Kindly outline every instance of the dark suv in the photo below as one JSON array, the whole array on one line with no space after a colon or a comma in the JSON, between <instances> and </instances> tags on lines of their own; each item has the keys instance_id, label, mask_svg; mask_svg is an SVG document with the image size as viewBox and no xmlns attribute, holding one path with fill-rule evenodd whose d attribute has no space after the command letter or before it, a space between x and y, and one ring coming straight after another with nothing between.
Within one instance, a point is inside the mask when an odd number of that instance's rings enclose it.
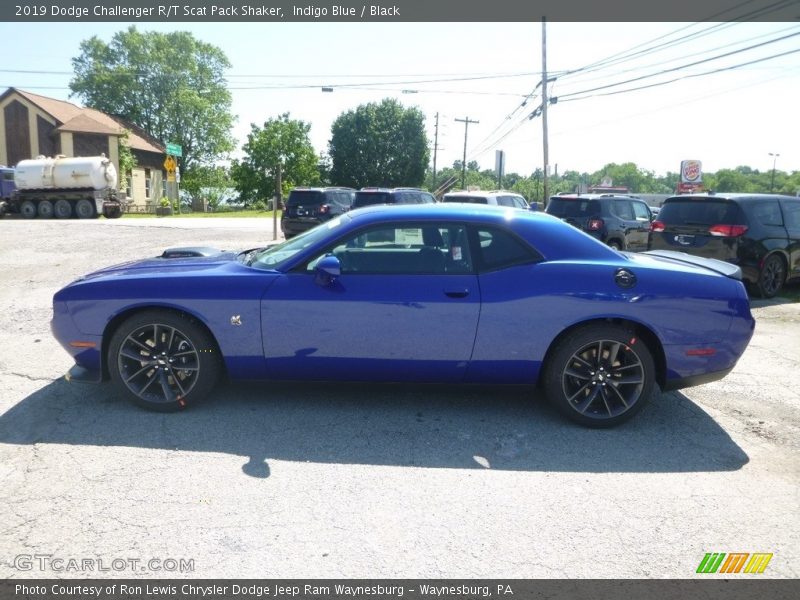
<instances>
[{"instance_id":1,"label":"dark suv","mask_svg":"<svg viewBox=\"0 0 800 600\"><path fill-rule=\"evenodd\" d=\"M355 190L341 187L307 188L292 188L285 205L281 220L281 228L286 239L290 238L334 217L339 216L350 209L355 195Z\"/></svg>"},{"instance_id":2,"label":"dark suv","mask_svg":"<svg viewBox=\"0 0 800 600\"><path fill-rule=\"evenodd\" d=\"M640 199L629 196L582 194L567 194L551 197L545 211L584 231L615 249L637 251L646 249L652 215L647 203Z\"/></svg>"},{"instance_id":3,"label":"dark suv","mask_svg":"<svg viewBox=\"0 0 800 600\"><path fill-rule=\"evenodd\" d=\"M356 193L352 208L361 208L367 206L382 204L414 204L433 203L436 201L434 196L429 192L415 188L363 188Z\"/></svg>"},{"instance_id":4,"label":"dark suv","mask_svg":"<svg viewBox=\"0 0 800 600\"><path fill-rule=\"evenodd\" d=\"M760 295L767 298L775 296L787 280L800 277L800 198L765 194L677 195L665 200L656 220L651 225L649 248L675 250L734 263L742 269L744 280Z\"/></svg>"}]
</instances>

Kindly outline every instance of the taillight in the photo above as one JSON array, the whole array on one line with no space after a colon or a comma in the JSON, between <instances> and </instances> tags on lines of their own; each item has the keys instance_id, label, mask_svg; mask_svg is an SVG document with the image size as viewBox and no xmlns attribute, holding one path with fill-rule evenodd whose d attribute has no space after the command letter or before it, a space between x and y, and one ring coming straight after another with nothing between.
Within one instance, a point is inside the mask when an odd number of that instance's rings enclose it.
<instances>
[{"instance_id":1,"label":"taillight","mask_svg":"<svg viewBox=\"0 0 800 600\"><path fill-rule=\"evenodd\" d=\"M598 218L589 219L587 226L588 230L593 231L597 231L602 229L604 224L603 220Z\"/></svg>"},{"instance_id":2,"label":"taillight","mask_svg":"<svg viewBox=\"0 0 800 600\"><path fill-rule=\"evenodd\" d=\"M748 227L744 225L738 225L719 224L709 227L709 235L720 237L738 237L744 234L748 229Z\"/></svg>"},{"instance_id":3,"label":"taillight","mask_svg":"<svg viewBox=\"0 0 800 600\"><path fill-rule=\"evenodd\" d=\"M656 220L652 222L651 221L650 231L653 232L661 232L665 231L665 224L660 221Z\"/></svg>"},{"instance_id":4,"label":"taillight","mask_svg":"<svg viewBox=\"0 0 800 600\"><path fill-rule=\"evenodd\" d=\"M321 205L318 211L319 214L327 214L330 210L330 206L326 204L322 204L324 205Z\"/></svg>"}]
</instances>

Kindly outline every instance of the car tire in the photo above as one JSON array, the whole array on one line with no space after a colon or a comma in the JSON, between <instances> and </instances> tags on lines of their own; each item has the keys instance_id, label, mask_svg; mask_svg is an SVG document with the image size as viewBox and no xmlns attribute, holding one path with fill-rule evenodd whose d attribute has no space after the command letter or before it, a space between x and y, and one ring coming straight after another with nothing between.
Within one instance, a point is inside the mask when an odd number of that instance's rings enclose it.
<instances>
[{"instance_id":1,"label":"car tire","mask_svg":"<svg viewBox=\"0 0 800 600\"><path fill-rule=\"evenodd\" d=\"M759 273L758 279L756 283L756 292L763 298L771 298L778 294L782 288L786 278L786 270L784 262L780 256L774 254L767 257Z\"/></svg>"},{"instance_id":2,"label":"car tire","mask_svg":"<svg viewBox=\"0 0 800 600\"><path fill-rule=\"evenodd\" d=\"M194 320L186 316L164 310L149 310L132 316L121 324L111 337L107 359L108 369L113 383L121 393L136 404L147 409L162 412L171 412L182 409L199 401L210 392L219 379L222 371L221 360L216 344L208 331Z\"/></svg>"},{"instance_id":3,"label":"car tire","mask_svg":"<svg viewBox=\"0 0 800 600\"><path fill-rule=\"evenodd\" d=\"M652 354L645 344L632 330L618 325L606 324L595 324L580 328L563 337L550 352L544 370L543 386L547 399L564 415L571 420L584 426L597 428L612 427L630 419L641 410L651 397L655 383L655 369Z\"/></svg>"},{"instance_id":4,"label":"car tire","mask_svg":"<svg viewBox=\"0 0 800 600\"><path fill-rule=\"evenodd\" d=\"M56 201L54 205L54 213L56 218L61 219L67 219L72 216L73 210L71 203L67 200L62 198Z\"/></svg>"},{"instance_id":5,"label":"car tire","mask_svg":"<svg viewBox=\"0 0 800 600\"><path fill-rule=\"evenodd\" d=\"M53 203L48 200L43 200L38 203L37 211L38 217L44 219L49 219L54 216L54 212Z\"/></svg>"},{"instance_id":6,"label":"car tire","mask_svg":"<svg viewBox=\"0 0 800 600\"><path fill-rule=\"evenodd\" d=\"M623 247L621 243L617 240L609 240L607 244L609 247L615 250L622 251Z\"/></svg>"},{"instance_id":7,"label":"car tire","mask_svg":"<svg viewBox=\"0 0 800 600\"><path fill-rule=\"evenodd\" d=\"M30 200L26 200L21 203L20 208L20 212L23 218L32 219L36 217L38 213L36 203Z\"/></svg>"},{"instance_id":8,"label":"car tire","mask_svg":"<svg viewBox=\"0 0 800 600\"><path fill-rule=\"evenodd\" d=\"M94 218L97 216L96 211L96 207L94 203L85 198L84 198L77 201L74 209L76 216L80 219L85 219Z\"/></svg>"}]
</instances>

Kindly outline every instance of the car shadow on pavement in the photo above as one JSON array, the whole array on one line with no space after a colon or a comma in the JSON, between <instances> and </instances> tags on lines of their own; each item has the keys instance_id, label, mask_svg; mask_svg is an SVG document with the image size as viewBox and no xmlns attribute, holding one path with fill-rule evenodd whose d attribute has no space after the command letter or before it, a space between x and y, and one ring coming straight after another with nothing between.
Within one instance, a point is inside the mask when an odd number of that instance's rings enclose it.
<instances>
[{"instance_id":1,"label":"car shadow on pavement","mask_svg":"<svg viewBox=\"0 0 800 600\"><path fill-rule=\"evenodd\" d=\"M110 384L94 385L70 384L60 378L20 401L0 418L0 444L58 444L131 447L169 451L226 453L247 458L241 469L247 476L269 477L269 460L442 468L582 472L696 472L737 470L748 462L748 456L706 412L679 392L659 395L632 421L611 430L591 430L572 424L560 416L531 388L293 383L223 384L205 401L178 414L158 414L139 409L113 393Z\"/></svg>"}]
</instances>

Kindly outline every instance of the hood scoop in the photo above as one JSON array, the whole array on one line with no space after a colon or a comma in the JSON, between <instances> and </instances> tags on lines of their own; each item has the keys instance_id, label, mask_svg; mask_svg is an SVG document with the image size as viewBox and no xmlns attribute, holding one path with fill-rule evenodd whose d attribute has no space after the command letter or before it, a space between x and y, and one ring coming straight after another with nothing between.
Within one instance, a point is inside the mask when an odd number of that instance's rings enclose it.
<instances>
[{"instance_id":1,"label":"hood scoop","mask_svg":"<svg viewBox=\"0 0 800 600\"><path fill-rule=\"evenodd\" d=\"M210 257L220 255L224 251L210 247L192 246L194 247L176 247L166 249L160 256L160 258L167 259L190 258L201 257Z\"/></svg>"}]
</instances>

